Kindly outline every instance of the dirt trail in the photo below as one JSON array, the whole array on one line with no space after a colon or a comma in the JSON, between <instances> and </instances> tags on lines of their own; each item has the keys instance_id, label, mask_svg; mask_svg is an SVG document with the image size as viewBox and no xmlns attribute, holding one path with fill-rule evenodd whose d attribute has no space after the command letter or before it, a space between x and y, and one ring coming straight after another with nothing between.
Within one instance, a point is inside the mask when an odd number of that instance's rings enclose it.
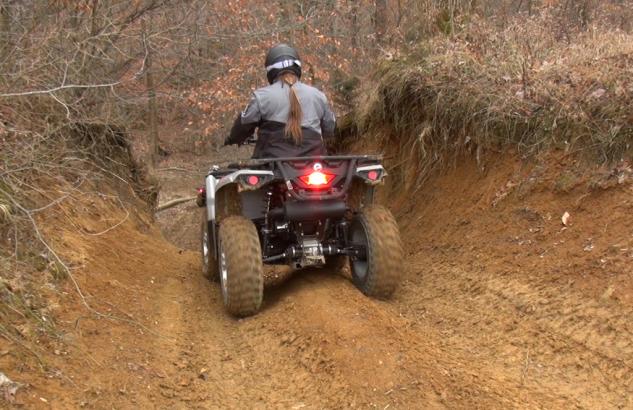
<instances>
[{"instance_id":1,"label":"dirt trail","mask_svg":"<svg viewBox=\"0 0 633 410\"><path fill-rule=\"evenodd\" d=\"M346 275L334 275L319 268L297 273L282 281L269 281L261 314L237 321L224 313L218 286L202 278L198 253L170 245L155 228L131 222L100 237L67 236L66 241L77 242L84 264L78 277L91 295L90 301L107 313L128 319L135 324L89 317L78 304L61 312L67 332L64 350L52 367L61 372L46 379L29 378L31 386L20 400L33 407L72 408L282 408L286 409L353 408L629 408L633 406L633 329L630 319L633 308L630 297L632 222L626 215L633 205L630 187L610 191L609 199L591 194L585 207L573 209L577 225L561 232L560 223L539 217L572 203L586 193L571 194L559 203L537 191L531 201L510 197L490 207L507 180L524 174L502 162L486 176L475 173L469 164L433 181L419 194L420 202L398 206L409 257L402 266L402 285L392 301L378 301L366 298L355 289ZM160 216L165 232L183 247L194 247L198 220L196 209L186 206ZM180 196L196 184L198 173L164 178L166 196ZM608 216L610 224L593 227L581 220ZM589 261L583 248L588 234L596 246ZM605 260L606 269L595 266L595 261ZM619 246L616 253L609 246L611 241Z\"/></svg>"}]
</instances>

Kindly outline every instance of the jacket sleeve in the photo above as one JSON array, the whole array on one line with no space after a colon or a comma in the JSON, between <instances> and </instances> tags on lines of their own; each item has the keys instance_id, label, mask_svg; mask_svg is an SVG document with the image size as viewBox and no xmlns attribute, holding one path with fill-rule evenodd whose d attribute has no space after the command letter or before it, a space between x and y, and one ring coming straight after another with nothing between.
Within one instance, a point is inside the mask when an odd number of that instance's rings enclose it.
<instances>
[{"instance_id":1,"label":"jacket sleeve","mask_svg":"<svg viewBox=\"0 0 633 410\"><path fill-rule=\"evenodd\" d=\"M321 124L322 136L327 139L328 138L333 138L336 126L336 120L335 115L332 110L328 101L323 93L323 97L324 113L321 119Z\"/></svg>"},{"instance_id":2,"label":"jacket sleeve","mask_svg":"<svg viewBox=\"0 0 633 410\"><path fill-rule=\"evenodd\" d=\"M225 145L240 144L244 143L248 138L252 136L255 130L261 121L261 113L259 103L255 95L254 94L248 105L244 111L238 115L233 125L229 136L225 141Z\"/></svg>"}]
</instances>

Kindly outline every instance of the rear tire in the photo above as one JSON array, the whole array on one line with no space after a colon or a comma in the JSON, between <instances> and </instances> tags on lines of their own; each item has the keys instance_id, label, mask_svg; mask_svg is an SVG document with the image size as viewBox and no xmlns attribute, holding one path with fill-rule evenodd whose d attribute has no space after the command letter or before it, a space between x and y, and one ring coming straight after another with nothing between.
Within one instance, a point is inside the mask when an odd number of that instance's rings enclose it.
<instances>
[{"instance_id":1,"label":"rear tire","mask_svg":"<svg viewBox=\"0 0 633 410\"><path fill-rule=\"evenodd\" d=\"M260 309L263 297L263 266L259 238L254 224L249 220L241 216L231 216L224 218L220 224L218 236L219 240L219 260L218 267L224 303L225 307L230 314L239 317L243 317L253 315Z\"/></svg>"},{"instance_id":2,"label":"rear tire","mask_svg":"<svg viewBox=\"0 0 633 410\"><path fill-rule=\"evenodd\" d=\"M215 251L208 229L207 215L206 208L204 208L201 213L202 216L201 221L201 262L203 275L214 282L219 282L220 278L219 279L218 264L214 255Z\"/></svg>"},{"instance_id":3,"label":"rear tire","mask_svg":"<svg viewBox=\"0 0 633 410\"><path fill-rule=\"evenodd\" d=\"M368 296L379 298L386 298L392 295L398 284L404 256L399 230L394 217L389 210L381 206L372 206L362 210L354 219L350 227L350 239L352 243L366 245L366 256L350 258L350 265L353 282L358 289Z\"/></svg>"}]
</instances>

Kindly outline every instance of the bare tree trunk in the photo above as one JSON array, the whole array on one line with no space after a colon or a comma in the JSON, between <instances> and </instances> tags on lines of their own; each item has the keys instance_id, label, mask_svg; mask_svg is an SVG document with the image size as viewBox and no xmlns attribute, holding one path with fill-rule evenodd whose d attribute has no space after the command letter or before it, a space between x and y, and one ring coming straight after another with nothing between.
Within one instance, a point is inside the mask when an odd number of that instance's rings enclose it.
<instances>
[{"instance_id":1,"label":"bare tree trunk","mask_svg":"<svg viewBox=\"0 0 633 410\"><path fill-rule=\"evenodd\" d=\"M280 11L280 20L282 28L287 27L292 24L292 21L294 17L293 8L292 2L287 0L279 0L278 4L278 8ZM292 30L285 33L284 34L291 45L294 45L294 34Z\"/></svg>"},{"instance_id":2,"label":"bare tree trunk","mask_svg":"<svg viewBox=\"0 0 633 410\"><path fill-rule=\"evenodd\" d=\"M11 47L11 19L9 7L9 0L0 0L0 57L3 61L9 52Z\"/></svg>"},{"instance_id":3,"label":"bare tree trunk","mask_svg":"<svg viewBox=\"0 0 633 410\"><path fill-rule=\"evenodd\" d=\"M359 47L358 40L358 30L359 32L358 15L359 7L358 0L350 0L351 6L351 45L353 49L357 49Z\"/></svg>"},{"instance_id":4,"label":"bare tree trunk","mask_svg":"<svg viewBox=\"0 0 633 410\"><path fill-rule=\"evenodd\" d=\"M584 0L581 4L578 13L579 13L580 25L583 30L587 30L591 23L594 11L594 2L591 0Z\"/></svg>"},{"instance_id":5,"label":"bare tree trunk","mask_svg":"<svg viewBox=\"0 0 633 410\"><path fill-rule=\"evenodd\" d=\"M450 34L452 38L454 36L455 28L454 20L455 16L455 0L449 0L449 14Z\"/></svg>"},{"instance_id":6,"label":"bare tree trunk","mask_svg":"<svg viewBox=\"0 0 633 410\"><path fill-rule=\"evenodd\" d=\"M338 33L337 32L337 20L339 15L338 11L337 2L336 0L328 0L326 4L327 4L327 10L333 11L334 15L329 17L329 26L328 28L329 32L325 34L330 38L336 38ZM334 43L330 43L327 48L328 53L332 54L336 52L336 46Z\"/></svg>"},{"instance_id":7,"label":"bare tree trunk","mask_svg":"<svg viewBox=\"0 0 633 410\"><path fill-rule=\"evenodd\" d=\"M145 60L145 70L146 86L148 101L149 138L148 138L150 158L150 162L153 169L156 165L158 160L159 150L158 116L157 111L156 96L152 68L152 54L151 45L148 43L145 24L145 20L142 21L143 43L146 55Z\"/></svg>"},{"instance_id":8,"label":"bare tree trunk","mask_svg":"<svg viewBox=\"0 0 633 410\"><path fill-rule=\"evenodd\" d=\"M286 0L279 0L278 3L278 9L280 12L281 21L282 25L286 25L290 23L290 6Z\"/></svg>"},{"instance_id":9,"label":"bare tree trunk","mask_svg":"<svg viewBox=\"0 0 633 410\"><path fill-rule=\"evenodd\" d=\"M375 32L376 40L378 45L382 45L384 41L386 32L387 24L387 0L375 0L375 11L374 18Z\"/></svg>"},{"instance_id":10,"label":"bare tree trunk","mask_svg":"<svg viewBox=\"0 0 633 410\"><path fill-rule=\"evenodd\" d=\"M518 3L517 7L516 8L516 13L520 13L523 5L523 0L519 0Z\"/></svg>"}]
</instances>

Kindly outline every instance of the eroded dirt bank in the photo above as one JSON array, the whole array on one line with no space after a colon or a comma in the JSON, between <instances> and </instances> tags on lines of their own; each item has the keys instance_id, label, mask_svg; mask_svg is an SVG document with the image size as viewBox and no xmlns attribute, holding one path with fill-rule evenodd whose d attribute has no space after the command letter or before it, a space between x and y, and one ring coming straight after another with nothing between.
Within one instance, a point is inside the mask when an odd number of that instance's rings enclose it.
<instances>
[{"instance_id":1,"label":"eroded dirt bank","mask_svg":"<svg viewBox=\"0 0 633 410\"><path fill-rule=\"evenodd\" d=\"M168 243L154 227L130 220L110 232L94 237L66 234L67 243L76 244L74 258L83 262L76 275L99 311L127 320L96 319L79 304L64 307L60 324L65 333L51 358L49 377L40 377L35 367L24 366L12 374L15 380L31 383L17 398L29 407L76 408L376 408L625 408L633 406L633 330L632 326L633 198L629 170L587 175L576 170L561 180L561 170L575 169L573 164L548 161L546 165L523 165L512 158L487 165L484 173L470 160L431 180L412 199L400 198L395 204L408 254L402 266L402 285L392 301L375 301L362 296L345 277L318 270L300 272L283 283L268 286L261 314L237 321L223 313L219 288L201 276L198 253ZM184 206L161 217L164 231L183 247L195 247L198 218L195 208ZM189 163L163 177L164 197L179 196L199 179L201 166ZM566 227L559 219L565 211L573 217ZM10 354L3 361L19 364Z\"/></svg>"}]
</instances>

